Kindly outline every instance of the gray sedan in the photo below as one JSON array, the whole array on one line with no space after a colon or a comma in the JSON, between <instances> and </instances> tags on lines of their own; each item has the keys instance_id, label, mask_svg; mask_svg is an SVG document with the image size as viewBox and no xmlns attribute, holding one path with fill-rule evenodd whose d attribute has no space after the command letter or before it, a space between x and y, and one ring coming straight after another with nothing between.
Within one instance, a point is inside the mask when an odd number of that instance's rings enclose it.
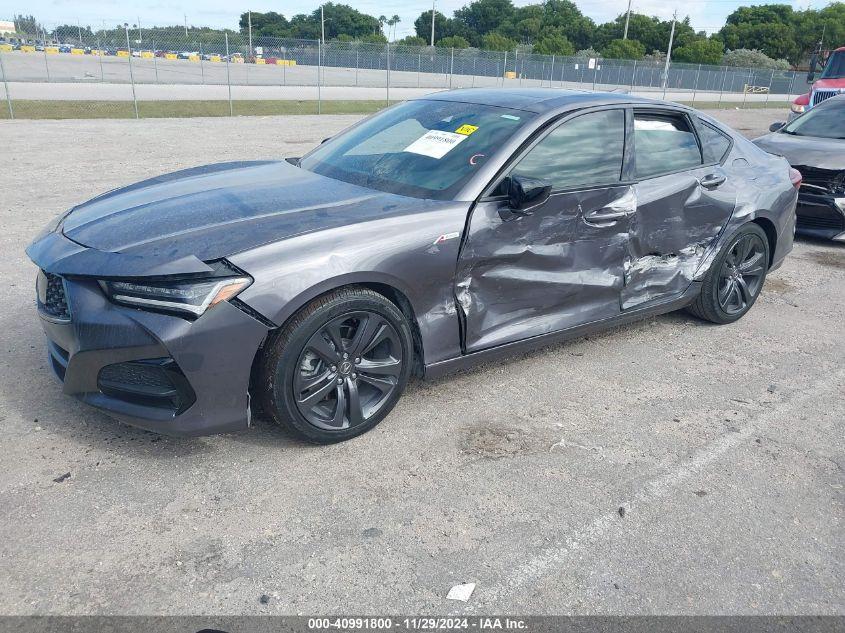
<instances>
[{"instance_id":1,"label":"gray sedan","mask_svg":"<svg viewBox=\"0 0 845 633\"><path fill-rule=\"evenodd\" d=\"M131 424L167 434L193 435L246 429L255 406L288 430L315 443L345 440L370 429L391 412L411 375L435 376L476 363L681 308L718 324L734 323L752 307L768 274L792 249L798 176L784 159L762 151L740 135L690 108L626 95L539 89L452 91L396 105L360 122L299 159L210 165L165 175L99 196L60 215L26 250L38 267L37 304L52 367L66 392Z\"/></svg>"}]
</instances>

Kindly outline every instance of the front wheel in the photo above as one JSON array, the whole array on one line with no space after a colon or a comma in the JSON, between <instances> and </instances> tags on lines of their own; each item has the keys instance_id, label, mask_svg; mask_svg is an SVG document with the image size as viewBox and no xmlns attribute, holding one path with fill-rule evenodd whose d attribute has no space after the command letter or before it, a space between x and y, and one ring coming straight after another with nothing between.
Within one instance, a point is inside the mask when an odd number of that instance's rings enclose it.
<instances>
[{"instance_id":1,"label":"front wheel","mask_svg":"<svg viewBox=\"0 0 845 633\"><path fill-rule=\"evenodd\" d=\"M304 308L269 341L260 370L264 410L281 426L307 440L319 443L329 443L350 439L374 427L393 409L407 383L413 363L413 348L410 327L403 313L384 296L365 288L350 287L338 290L317 299Z\"/></svg>"},{"instance_id":2,"label":"front wheel","mask_svg":"<svg viewBox=\"0 0 845 633\"><path fill-rule=\"evenodd\" d=\"M726 324L738 320L748 312L757 299L763 286L770 261L768 240L764 231L757 224L751 223L745 225L735 232L715 259L703 281L701 292L689 309L692 313L701 318L719 324Z\"/></svg>"}]
</instances>

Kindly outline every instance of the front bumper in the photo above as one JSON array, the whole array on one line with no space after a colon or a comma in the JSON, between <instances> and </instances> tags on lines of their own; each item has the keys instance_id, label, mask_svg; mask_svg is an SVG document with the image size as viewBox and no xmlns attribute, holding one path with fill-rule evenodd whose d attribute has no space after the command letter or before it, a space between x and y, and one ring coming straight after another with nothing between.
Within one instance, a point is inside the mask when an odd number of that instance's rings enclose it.
<instances>
[{"instance_id":1,"label":"front bumper","mask_svg":"<svg viewBox=\"0 0 845 633\"><path fill-rule=\"evenodd\" d=\"M845 242L845 211L837 204L837 200L843 200L845 197L836 198L832 195L822 195L802 192L799 195L796 211L797 219L796 230L797 234L823 239L829 239Z\"/></svg>"},{"instance_id":2,"label":"front bumper","mask_svg":"<svg viewBox=\"0 0 845 633\"><path fill-rule=\"evenodd\" d=\"M167 435L191 436L233 431L246 428L250 423L249 383L252 364L257 349L268 333L266 326L228 302L218 304L194 321L174 316L116 305L108 300L94 279L67 276L63 279L70 321L57 320L39 311L53 371L63 383L63 391L128 424ZM172 405L160 397L139 397L138 391L127 393L120 382L122 373L111 371L122 363L142 370L146 364L157 365L155 372L164 377L162 385L142 379L142 385L160 395L169 375L172 379Z\"/></svg>"}]
</instances>

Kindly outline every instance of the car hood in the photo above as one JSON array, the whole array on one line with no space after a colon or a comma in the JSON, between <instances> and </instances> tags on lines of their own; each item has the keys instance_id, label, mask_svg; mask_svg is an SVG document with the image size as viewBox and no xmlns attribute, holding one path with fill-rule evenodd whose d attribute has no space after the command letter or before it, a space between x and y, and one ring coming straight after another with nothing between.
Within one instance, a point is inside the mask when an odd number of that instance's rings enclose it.
<instances>
[{"instance_id":1,"label":"car hood","mask_svg":"<svg viewBox=\"0 0 845 633\"><path fill-rule=\"evenodd\" d=\"M265 244L313 231L408 213L439 203L372 190L314 174L283 161L253 161L228 163L198 167L160 176L109 192L75 207L67 214L57 230L39 237L27 250L31 258L44 269L71 274L103 274L103 270L116 275L172 274L178 272L201 272L208 269L201 262L222 258ZM56 260L73 255L73 262L58 265ZM99 256L88 253L81 262L80 250L94 250Z\"/></svg>"},{"instance_id":2,"label":"car hood","mask_svg":"<svg viewBox=\"0 0 845 633\"><path fill-rule=\"evenodd\" d=\"M768 152L784 156L792 166L805 166L829 170L845 170L845 141L837 139L830 139L802 136L797 136L781 133L772 133L754 140L755 144Z\"/></svg>"},{"instance_id":3,"label":"car hood","mask_svg":"<svg viewBox=\"0 0 845 633\"><path fill-rule=\"evenodd\" d=\"M830 78L828 79L820 79L816 81L813 85L812 90L820 89L845 89L845 78Z\"/></svg>"}]
</instances>

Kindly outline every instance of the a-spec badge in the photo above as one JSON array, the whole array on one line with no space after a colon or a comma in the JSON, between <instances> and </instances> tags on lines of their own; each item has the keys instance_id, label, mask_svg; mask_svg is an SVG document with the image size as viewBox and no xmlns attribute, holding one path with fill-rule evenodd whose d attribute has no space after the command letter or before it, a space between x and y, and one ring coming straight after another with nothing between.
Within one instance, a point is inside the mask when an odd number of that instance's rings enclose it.
<instances>
[{"instance_id":1,"label":"a-spec badge","mask_svg":"<svg viewBox=\"0 0 845 633\"><path fill-rule=\"evenodd\" d=\"M433 245L438 245L447 241L460 237L460 232L450 232L452 233L443 234L438 237L433 243Z\"/></svg>"}]
</instances>

